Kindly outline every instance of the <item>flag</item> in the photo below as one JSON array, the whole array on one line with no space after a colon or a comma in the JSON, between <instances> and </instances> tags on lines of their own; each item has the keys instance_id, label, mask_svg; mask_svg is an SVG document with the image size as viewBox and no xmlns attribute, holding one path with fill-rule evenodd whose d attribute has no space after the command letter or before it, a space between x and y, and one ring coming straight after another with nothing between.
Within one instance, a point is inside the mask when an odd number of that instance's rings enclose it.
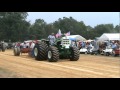
<instances>
[{"instance_id":1,"label":"flag","mask_svg":"<svg viewBox=\"0 0 120 90\"><path fill-rule=\"evenodd\" d=\"M60 28L58 32L59 36L63 35L62 34Z\"/></svg>"},{"instance_id":2,"label":"flag","mask_svg":"<svg viewBox=\"0 0 120 90\"><path fill-rule=\"evenodd\" d=\"M56 33L56 38L60 37L62 34L60 28L57 34Z\"/></svg>"},{"instance_id":3,"label":"flag","mask_svg":"<svg viewBox=\"0 0 120 90\"><path fill-rule=\"evenodd\" d=\"M70 31L65 34L67 36L69 36L70 35Z\"/></svg>"},{"instance_id":4,"label":"flag","mask_svg":"<svg viewBox=\"0 0 120 90\"><path fill-rule=\"evenodd\" d=\"M60 37L59 36L58 32L56 35L56 38Z\"/></svg>"}]
</instances>

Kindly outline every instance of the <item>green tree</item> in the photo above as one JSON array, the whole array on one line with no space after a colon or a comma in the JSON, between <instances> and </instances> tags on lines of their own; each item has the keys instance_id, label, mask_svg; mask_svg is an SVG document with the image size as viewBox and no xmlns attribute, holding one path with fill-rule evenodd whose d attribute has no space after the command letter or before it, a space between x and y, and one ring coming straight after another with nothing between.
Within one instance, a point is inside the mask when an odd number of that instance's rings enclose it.
<instances>
[{"instance_id":1,"label":"green tree","mask_svg":"<svg viewBox=\"0 0 120 90\"><path fill-rule=\"evenodd\" d=\"M114 32L119 33L120 33L120 26L118 25L116 25L114 29Z\"/></svg>"},{"instance_id":2,"label":"green tree","mask_svg":"<svg viewBox=\"0 0 120 90\"><path fill-rule=\"evenodd\" d=\"M27 15L28 15L27 12L0 12L0 33L1 31L0 35L1 33L0 38L1 40L5 40L18 41L18 40L22 41L24 38L22 37L26 35L24 34L27 34L29 26L30 26L30 23L26 21Z\"/></svg>"},{"instance_id":3,"label":"green tree","mask_svg":"<svg viewBox=\"0 0 120 90\"><path fill-rule=\"evenodd\" d=\"M86 36L86 33L85 33L87 29L83 21L80 21L80 22L71 17L67 18L68 17L63 17L63 19L59 18L57 22L56 20L53 24L54 26L57 30L60 29L62 30L62 33L67 33L65 32L71 31L69 32L73 35L77 35L75 34L79 35L77 34L84 36Z\"/></svg>"},{"instance_id":4,"label":"green tree","mask_svg":"<svg viewBox=\"0 0 120 90\"><path fill-rule=\"evenodd\" d=\"M95 37L99 37L100 36L104 33L112 33L114 29L114 28L113 24L102 24L95 26L94 31L96 33Z\"/></svg>"},{"instance_id":5,"label":"green tree","mask_svg":"<svg viewBox=\"0 0 120 90\"><path fill-rule=\"evenodd\" d=\"M39 39L44 38L46 33L45 30L46 26L46 22L42 19L36 19L34 24L32 25L31 25L30 29L30 33L31 39Z\"/></svg>"}]
</instances>

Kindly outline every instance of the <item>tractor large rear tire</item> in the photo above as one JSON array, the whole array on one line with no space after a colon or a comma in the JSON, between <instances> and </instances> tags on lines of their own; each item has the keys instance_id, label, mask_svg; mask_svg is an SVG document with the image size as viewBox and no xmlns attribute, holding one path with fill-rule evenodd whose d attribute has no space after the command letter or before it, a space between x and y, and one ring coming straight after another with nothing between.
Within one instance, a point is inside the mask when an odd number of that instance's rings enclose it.
<instances>
[{"instance_id":1,"label":"tractor large rear tire","mask_svg":"<svg viewBox=\"0 0 120 90\"><path fill-rule=\"evenodd\" d=\"M79 60L80 55L79 52L78 48L76 47L71 47L70 50L71 48L70 52L71 50L70 61L75 61Z\"/></svg>"},{"instance_id":2,"label":"tractor large rear tire","mask_svg":"<svg viewBox=\"0 0 120 90\"><path fill-rule=\"evenodd\" d=\"M47 58L48 54L48 52L49 46L45 43L43 41L43 43L45 50L45 60L49 59Z\"/></svg>"},{"instance_id":3,"label":"tractor large rear tire","mask_svg":"<svg viewBox=\"0 0 120 90\"><path fill-rule=\"evenodd\" d=\"M51 62L57 62L59 59L59 52L57 48L53 46L50 46L48 50L48 61Z\"/></svg>"},{"instance_id":4,"label":"tractor large rear tire","mask_svg":"<svg viewBox=\"0 0 120 90\"><path fill-rule=\"evenodd\" d=\"M39 42L39 44L36 44L34 48L34 55L36 60L47 60L47 48L48 48L47 44L46 44L43 42Z\"/></svg>"},{"instance_id":5,"label":"tractor large rear tire","mask_svg":"<svg viewBox=\"0 0 120 90\"><path fill-rule=\"evenodd\" d=\"M20 48L19 47L15 47L14 50L14 55L16 56L20 56Z\"/></svg>"}]
</instances>

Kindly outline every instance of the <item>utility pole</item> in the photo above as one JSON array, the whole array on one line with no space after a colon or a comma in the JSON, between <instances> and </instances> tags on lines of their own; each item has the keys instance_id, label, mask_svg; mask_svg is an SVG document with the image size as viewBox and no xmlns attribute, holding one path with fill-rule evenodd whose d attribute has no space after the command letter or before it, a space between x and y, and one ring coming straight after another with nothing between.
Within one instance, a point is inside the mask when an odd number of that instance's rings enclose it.
<instances>
[{"instance_id":1,"label":"utility pole","mask_svg":"<svg viewBox=\"0 0 120 90\"><path fill-rule=\"evenodd\" d=\"M118 27L119 31L118 29L119 37L119 43L120 41L120 11L119 14L119 29Z\"/></svg>"},{"instance_id":2,"label":"utility pole","mask_svg":"<svg viewBox=\"0 0 120 90\"><path fill-rule=\"evenodd\" d=\"M119 13L119 34L120 32L120 11Z\"/></svg>"},{"instance_id":3,"label":"utility pole","mask_svg":"<svg viewBox=\"0 0 120 90\"><path fill-rule=\"evenodd\" d=\"M119 36L119 43L120 41L120 11L119 14L119 32L118 30Z\"/></svg>"}]
</instances>

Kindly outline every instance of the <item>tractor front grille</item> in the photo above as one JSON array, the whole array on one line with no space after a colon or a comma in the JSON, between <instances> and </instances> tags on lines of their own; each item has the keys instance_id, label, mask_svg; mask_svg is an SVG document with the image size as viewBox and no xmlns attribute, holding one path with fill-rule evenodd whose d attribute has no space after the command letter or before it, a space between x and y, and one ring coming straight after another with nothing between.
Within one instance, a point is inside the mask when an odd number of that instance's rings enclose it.
<instances>
[{"instance_id":1,"label":"tractor front grille","mask_svg":"<svg viewBox=\"0 0 120 90\"><path fill-rule=\"evenodd\" d=\"M62 44L66 45L70 44L70 43L69 39L63 39Z\"/></svg>"},{"instance_id":2,"label":"tractor front grille","mask_svg":"<svg viewBox=\"0 0 120 90\"><path fill-rule=\"evenodd\" d=\"M71 44L69 39L63 39L62 42L62 47L69 48L70 44Z\"/></svg>"}]
</instances>

